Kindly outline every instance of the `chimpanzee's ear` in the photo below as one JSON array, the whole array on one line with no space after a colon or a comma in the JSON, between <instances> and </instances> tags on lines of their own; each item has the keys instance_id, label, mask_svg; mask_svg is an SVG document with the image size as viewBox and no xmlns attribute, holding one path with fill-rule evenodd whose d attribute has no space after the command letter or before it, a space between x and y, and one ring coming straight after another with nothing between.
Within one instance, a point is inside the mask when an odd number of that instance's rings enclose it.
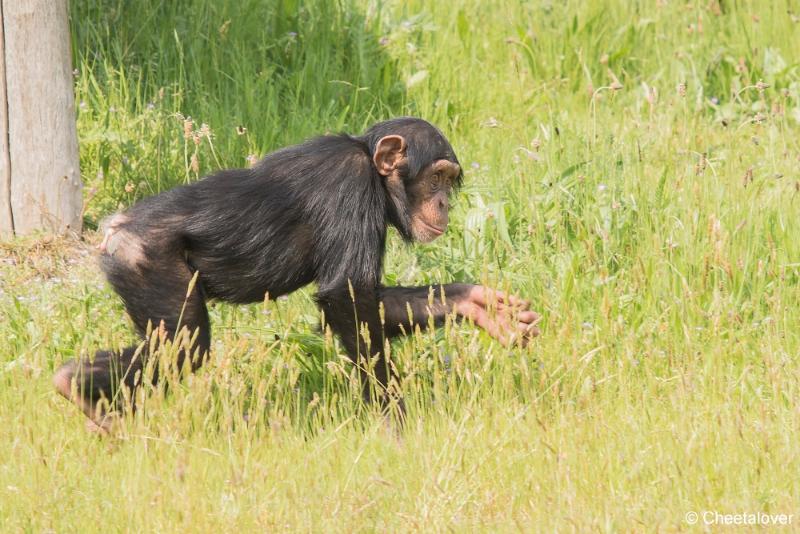
<instances>
[{"instance_id":1,"label":"chimpanzee's ear","mask_svg":"<svg viewBox=\"0 0 800 534\"><path fill-rule=\"evenodd\" d=\"M378 173L384 176L389 176L402 162L406 156L406 143L403 137L398 135L388 135L380 139L376 146L373 160Z\"/></svg>"}]
</instances>

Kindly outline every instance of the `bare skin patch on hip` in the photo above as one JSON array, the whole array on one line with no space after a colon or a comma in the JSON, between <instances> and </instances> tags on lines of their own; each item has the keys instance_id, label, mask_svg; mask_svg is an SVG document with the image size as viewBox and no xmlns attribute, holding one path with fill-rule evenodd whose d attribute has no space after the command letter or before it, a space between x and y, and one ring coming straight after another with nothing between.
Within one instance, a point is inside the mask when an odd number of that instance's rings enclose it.
<instances>
[{"instance_id":1,"label":"bare skin patch on hip","mask_svg":"<svg viewBox=\"0 0 800 534\"><path fill-rule=\"evenodd\" d=\"M124 214L116 214L103 223L104 235L102 242L97 247L101 254L108 255L132 267L137 268L145 262L144 242L140 237L127 230L124 225L131 220Z\"/></svg>"}]
</instances>

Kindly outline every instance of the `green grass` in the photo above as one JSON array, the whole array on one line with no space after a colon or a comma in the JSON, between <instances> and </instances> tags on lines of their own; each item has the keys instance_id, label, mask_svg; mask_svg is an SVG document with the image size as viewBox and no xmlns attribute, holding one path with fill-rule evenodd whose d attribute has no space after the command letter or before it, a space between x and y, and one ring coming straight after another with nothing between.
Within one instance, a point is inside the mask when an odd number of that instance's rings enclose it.
<instances>
[{"instance_id":1,"label":"green grass","mask_svg":"<svg viewBox=\"0 0 800 534\"><path fill-rule=\"evenodd\" d=\"M800 364L800 63L800 24L790 2L693 2L464 2L187 0L182 2L74 0L71 9L82 174L86 185L86 242L28 238L1 245L0 262L0 521L4 532L365 531L683 531L687 511L787 513L800 522ZM450 232L430 245L407 247L392 233L386 266L387 283L472 280L507 288L531 299L544 316L542 336L527 349L504 349L468 325L452 325L437 333L419 333L392 346L409 406L409 423L399 433L356 400L354 374L334 340L317 337L312 287L281 301L237 308L217 303L212 309L214 360L198 374L148 398L144 409L122 423L119 437L100 439L84 432L82 416L52 391L49 377L62 360L130 342L133 334L119 301L103 282L92 257L98 219L140 198L320 132L361 130L376 120L403 114L422 116L445 130L466 168L466 186L455 203Z\"/></svg>"}]
</instances>

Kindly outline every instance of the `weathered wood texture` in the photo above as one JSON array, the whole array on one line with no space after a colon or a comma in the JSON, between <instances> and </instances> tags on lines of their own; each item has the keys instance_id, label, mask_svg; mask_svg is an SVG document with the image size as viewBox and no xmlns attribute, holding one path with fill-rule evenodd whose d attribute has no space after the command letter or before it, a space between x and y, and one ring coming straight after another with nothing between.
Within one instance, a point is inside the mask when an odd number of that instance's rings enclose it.
<instances>
[{"instance_id":1,"label":"weathered wood texture","mask_svg":"<svg viewBox=\"0 0 800 534\"><path fill-rule=\"evenodd\" d=\"M3 153L0 157L0 235L23 235L39 229L55 232L80 231L82 204L70 47L67 0L0 0L0 22L3 38L0 42L0 106L3 110L0 114L0 149Z\"/></svg>"},{"instance_id":2,"label":"weathered wood texture","mask_svg":"<svg viewBox=\"0 0 800 534\"><path fill-rule=\"evenodd\" d=\"M8 141L8 127L5 66L5 54L3 24L3 0L0 0L0 238L13 235L13 223L11 209L11 190L10 177L11 179Z\"/></svg>"}]
</instances>

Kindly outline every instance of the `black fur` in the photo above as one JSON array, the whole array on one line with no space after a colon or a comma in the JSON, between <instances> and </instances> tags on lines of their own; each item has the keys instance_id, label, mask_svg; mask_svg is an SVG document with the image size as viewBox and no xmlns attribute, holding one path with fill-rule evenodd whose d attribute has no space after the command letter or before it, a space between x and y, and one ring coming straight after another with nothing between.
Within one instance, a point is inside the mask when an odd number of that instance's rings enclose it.
<instances>
[{"instance_id":1,"label":"black fur","mask_svg":"<svg viewBox=\"0 0 800 534\"><path fill-rule=\"evenodd\" d=\"M113 232L135 240L142 251L138 262L126 256L131 244L122 242L128 250L107 250L102 256L102 267L113 288L119 293L139 333L162 324L168 338L175 335L182 312L181 325L198 332L193 348L192 369L201 365L210 348L210 329L205 300L209 297L236 303L260 302L268 292L273 299L315 281L318 286L317 301L329 325L338 334L352 359L363 363L377 355L375 373L380 385L385 387L390 376L383 354L384 340L411 330L407 307L412 309L412 321L425 326L432 313L435 325L442 323L452 301L441 302L441 290L453 299L467 291L467 286L453 285L440 288L433 306L428 304L431 287L387 288L380 286L387 222L395 225L403 236L410 239L408 206L390 194L372 159L378 140L387 135L401 135L406 139L408 162L402 180L413 180L424 167L441 158L458 163L451 145L438 129L421 119L399 118L376 124L360 137L345 135L324 136L271 153L251 169L222 171L190 184L135 203L117 222ZM113 398L120 384L135 388L148 351L130 346L120 354L100 350L91 363L86 360L65 364L77 381L85 399ZM199 272L197 285L187 300L186 291L195 272ZM359 334L359 323L366 323L370 336L364 340ZM379 303L384 302L386 325L380 323ZM180 352L178 365L182 365L189 353Z\"/></svg>"}]
</instances>

